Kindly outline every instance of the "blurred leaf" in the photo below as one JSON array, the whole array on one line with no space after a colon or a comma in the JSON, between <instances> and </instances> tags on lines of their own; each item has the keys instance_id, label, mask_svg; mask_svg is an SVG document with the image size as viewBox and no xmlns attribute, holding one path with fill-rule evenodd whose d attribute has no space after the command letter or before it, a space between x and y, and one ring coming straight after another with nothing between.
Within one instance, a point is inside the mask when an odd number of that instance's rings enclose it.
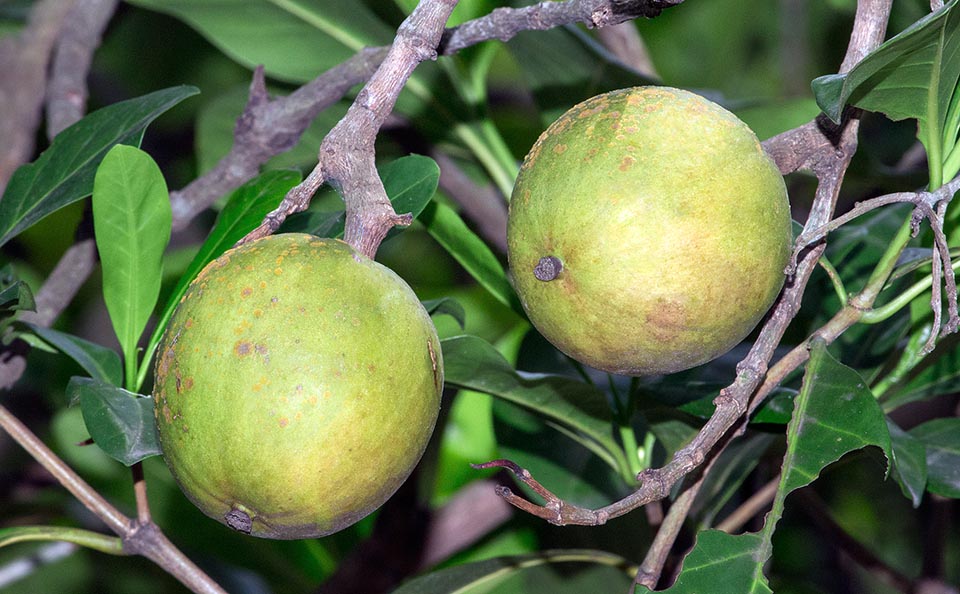
<instances>
[{"instance_id":1,"label":"blurred leaf","mask_svg":"<svg viewBox=\"0 0 960 594\"><path fill-rule=\"evenodd\" d=\"M889 282L891 282L929 264L932 259L932 252L931 248L906 248L901 254L897 261L896 267L890 277ZM951 259L956 259L960 254L960 248L954 248L949 251Z\"/></svg>"},{"instance_id":2,"label":"blurred leaf","mask_svg":"<svg viewBox=\"0 0 960 594\"><path fill-rule=\"evenodd\" d=\"M802 125L812 120L819 114L820 110L814 99L805 97L780 100L767 100L726 106L750 127L761 141L786 131Z\"/></svg>"},{"instance_id":3,"label":"blurred leaf","mask_svg":"<svg viewBox=\"0 0 960 594\"><path fill-rule=\"evenodd\" d=\"M529 409L495 397L492 404L493 430L496 446L496 458L506 458L531 472L535 478L562 500L587 508L600 508L621 498L637 487L635 475L627 469L616 469L593 448L587 447L582 438L568 428ZM539 501L541 497L523 483L516 481L516 488L532 501Z\"/></svg>"},{"instance_id":4,"label":"blurred leaf","mask_svg":"<svg viewBox=\"0 0 960 594\"><path fill-rule=\"evenodd\" d=\"M900 33L884 43L862 60L849 73L823 76L813 81L813 90L819 105L832 120L839 123L843 109L848 103L869 111L881 112L893 120L916 119L920 122L919 137L933 158L940 162L942 157L939 148L946 116L960 75L960 13L956 11L957 0L949 0L942 8L925 16ZM950 134L956 137L956 130L951 130ZM938 188L941 180L936 180Z\"/></svg>"},{"instance_id":5,"label":"blurred leaf","mask_svg":"<svg viewBox=\"0 0 960 594\"><path fill-rule=\"evenodd\" d=\"M432 202L424 210L420 218L430 235L454 257L473 278L499 301L509 307L522 316L525 314L502 266L487 244L475 234L452 208L437 202Z\"/></svg>"},{"instance_id":6,"label":"blurred leaf","mask_svg":"<svg viewBox=\"0 0 960 594\"><path fill-rule=\"evenodd\" d=\"M34 162L21 167L14 173L0 201L0 245L57 209L90 195L93 189L95 171L108 150L116 144L139 145L145 128L156 118L186 98L199 92L195 87L181 86L159 91L133 99L116 103L91 113L59 134L48 149Z\"/></svg>"},{"instance_id":7,"label":"blurred leaf","mask_svg":"<svg viewBox=\"0 0 960 594\"><path fill-rule=\"evenodd\" d=\"M387 195L398 214L411 213L415 220L425 209L435 194L439 179L439 167L433 159L419 155L407 155L381 166L378 170ZM322 237L341 238L344 232L345 214L343 210L328 212L309 212L289 217L282 227L280 232L306 232ZM403 230L395 227L387 235L388 239Z\"/></svg>"},{"instance_id":8,"label":"blurred leaf","mask_svg":"<svg viewBox=\"0 0 960 594\"><path fill-rule=\"evenodd\" d=\"M507 42L507 46L517 61L541 111L543 125L552 122L575 103L606 91L647 84L654 82L626 66L612 55L599 43L575 26L565 26L542 31L517 35Z\"/></svg>"},{"instance_id":9,"label":"blurred leaf","mask_svg":"<svg viewBox=\"0 0 960 594\"><path fill-rule=\"evenodd\" d=\"M537 374L518 374L490 343L474 336L460 336L441 341L444 357L445 379L447 385L483 392L519 405L538 414L567 431L568 435L592 451L616 471L621 472L627 467L623 451L613 436L611 412L604 395L593 387L566 377Z\"/></svg>"},{"instance_id":10,"label":"blurred leaf","mask_svg":"<svg viewBox=\"0 0 960 594\"><path fill-rule=\"evenodd\" d=\"M942 338L936 350L919 364L915 371L902 385L896 386L884 395L883 404L886 410L893 410L911 402L931 399L942 395L954 393L960 389L960 336L950 335ZM921 345L926 341L926 336L921 335L914 341Z\"/></svg>"},{"instance_id":11,"label":"blurred leaf","mask_svg":"<svg viewBox=\"0 0 960 594\"><path fill-rule=\"evenodd\" d=\"M92 378L103 383L120 386L123 380L123 373L120 359L115 351L70 334L32 324L25 324L31 331L45 341L55 347L78 363Z\"/></svg>"},{"instance_id":12,"label":"blurred leaf","mask_svg":"<svg viewBox=\"0 0 960 594\"><path fill-rule=\"evenodd\" d=\"M926 448L926 458L928 474L928 490L940 496L952 498L960 498L960 418L942 418L929 421L912 429L909 434L921 442Z\"/></svg>"},{"instance_id":13,"label":"blurred leaf","mask_svg":"<svg viewBox=\"0 0 960 594\"><path fill-rule=\"evenodd\" d=\"M926 449L923 443L916 438L901 429L888 419L887 423L891 438L892 454L891 466L894 478L898 483L903 493L912 503L914 507L920 506L927 482L927 470Z\"/></svg>"},{"instance_id":14,"label":"blurred leaf","mask_svg":"<svg viewBox=\"0 0 960 594\"><path fill-rule=\"evenodd\" d=\"M427 300L422 303L424 307L431 316L444 314L449 315L455 319L462 330L465 326L465 319L466 313L463 307L459 302L451 298L445 297L439 299Z\"/></svg>"},{"instance_id":15,"label":"blurred leaf","mask_svg":"<svg viewBox=\"0 0 960 594\"><path fill-rule=\"evenodd\" d=\"M722 584L725 591L740 594L773 593L758 567L756 556L761 547L761 538L755 534L732 535L716 530L706 530L698 533L694 548L683 561L681 571L674 585L662 592L673 594L697 594L717 591L718 584ZM638 591L651 591L638 585Z\"/></svg>"},{"instance_id":16,"label":"blurred leaf","mask_svg":"<svg viewBox=\"0 0 960 594\"><path fill-rule=\"evenodd\" d=\"M5 316L17 311L35 311L36 306L33 294L28 285L17 277L11 265L7 264L0 269L0 314Z\"/></svg>"},{"instance_id":17,"label":"blurred leaf","mask_svg":"<svg viewBox=\"0 0 960 594\"><path fill-rule=\"evenodd\" d=\"M192 280L207 264L218 257L260 224L268 213L277 207L288 191L302 180L299 172L287 170L274 170L265 172L232 192L218 216L210 233L177 283L165 305L144 354L144 362L149 360L160 340L169 319Z\"/></svg>"},{"instance_id":18,"label":"blurred leaf","mask_svg":"<svg viewBox=\"0 0 960 594\"><path fill-rule=\"evenodd\" d=\"M587 588L593 591L606 592L627 591L637 570L621 557L603 551L583 550L546 550L538 553L497 558L454 566L430 573L412 580L395 590L392 594L477 594L495 592L509 592L513 594L581 594ZM539 567L546 569L549 573L536 571Z\"/></svg>"},{"instance_id":19,"label":"blurred leaf","mask_svg":"<svg viewBox=\"0 0 960 594\"><path fill-rule=\"evenodd\" d=\"M67 387L67 394L72 401L78 399L86 427L94 441L106 454L128 466L149 457L161 454L154 416L152 399L89 378L73 377Z\"/></svg>"},{"instance_id":20,"label":"blurred leaf","mask_svg":"<svg viewBox=\"0 0 960 594\"><path fill-rule=\"evenodd\" d=\"M231 58L251 69L262 63L270 76L291 82L306 82L326 70L342 62L366 46L384 45L393 39L393 31L361 3L335 0L290 0L279 2L268 0L131 0L132 4L174 16L193 27Z\"/></svg>"},{"instance_id":21,"label":"blurred leaf","mask_svg":"<svg viewBox=\"0 0 960 594\"><path fill-rule=\"evenodd\" d=\"M125 145L116 145L106 155L97 170L93 194L93 221L103 275L103 296L115 331L120 343L128 371L127 386L132 385L136 368L137 344L158 299L162 275L162 256L170 237L172 216L166 184L158 166L148 154L137 148Z\"/></svg>"}]
</instances>

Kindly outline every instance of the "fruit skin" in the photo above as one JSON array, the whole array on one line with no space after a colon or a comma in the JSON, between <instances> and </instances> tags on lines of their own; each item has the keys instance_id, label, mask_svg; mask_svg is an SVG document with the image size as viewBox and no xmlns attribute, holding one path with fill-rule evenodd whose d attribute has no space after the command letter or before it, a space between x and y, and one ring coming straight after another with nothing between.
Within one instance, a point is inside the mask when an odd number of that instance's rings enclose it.
<instances>
[{"instance_id":1,"label":"fruit skin","mask_svg":"<svg viewBox=\"0 0 960 594\"><path fill-rule=\"evenodd\" d=\"M512 196L508 221L508 257L516 289L533 324L558 349L589 366L624 375L665 374L687 369L716 358L745 338L772 304L781 289L791 248L791 219L784 182L775 164L764 152L753 132L732 114L695 94L665 87L638 87L598 95L570 109L543 133L525 159ZM553 281L538 280L534 271L542 259L555 257L562 269Z\"/></svg>"},{"instance_id":2,"label":"fruit skin","mask_svg":"<svg viewBox=\"0 0 960 594\"><path fill-rule=\"evenodd\" d=\"M443 381L442 351L431 319L407 284L387 268L359 254L342 241L284 233L236 247L208 265L191 284L171 320L158 352L154 393L156 417L164 458L187 497L210 517L255 536L281 539L312 538L336 532L361 519L384 503L407 478L424 451L437 418Z\"/></svg>"}]
</instances>

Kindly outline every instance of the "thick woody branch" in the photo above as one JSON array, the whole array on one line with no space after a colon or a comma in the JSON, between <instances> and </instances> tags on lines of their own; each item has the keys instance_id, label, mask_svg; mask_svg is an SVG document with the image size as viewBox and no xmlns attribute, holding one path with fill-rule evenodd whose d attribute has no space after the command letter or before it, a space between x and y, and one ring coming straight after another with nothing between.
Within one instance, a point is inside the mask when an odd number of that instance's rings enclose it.
<instances>
[{"instance_id":1,"label":"thick woody branch","mask_svg":"<svg viewBox=\"0 0 960 594\"><path fill-rule=\"evenodd\" d=\"M369 80L389 51L390 47L366 48L340 65L322 74L287 97L267 99L262 70L255 71L248 104L238 120L231 151L210 171L180 190L171 193L175 229L182 228L195 216L222 196L256 176L261 165L271 158L293 147L316 115L345 96L350 89ZM444 32L437 51L439 55L450 55L472 45L495 39L509 39L522 30L540 30L575 23L585 23L592 26L611 25L629 20L631 14L650 16L666 7L678 4L683 0L567 0L563 2L549 2L552 18L549 24L530 15L537 7L519 9L503 8ZM288 213L278 212L272 215L273 222L265 222L268 228L282 221ZM307 185L298 192L297 200L309 200L312 194ZM318 187L324 183L323 176L318 175L310 182Z\"/></svg>"},{"instance_id":2,"label":"thick woody branch","mask_svg":"<svg viewBox=\"0 0 960 594\"><path fill-rule=\"evenodd\" d=\"M387 55L366 86L362 89L344 117L326 136L320 147L318 164L305 181L290 191L278 208L269 214L263 224L242 240L247 242L274 232L288 215L306 209L313 195L322 183L328 183L339 191L346 203L345 240L362 253L372 258L389 229L396 225L410 224L412 216L395 213L376 170L374 144L382 124L390 114L401 91L416 67L421 61L437 58L436 48L445 24L457 2L453 0L423 0L401 26Z\"/></svg>"}]
</instances>

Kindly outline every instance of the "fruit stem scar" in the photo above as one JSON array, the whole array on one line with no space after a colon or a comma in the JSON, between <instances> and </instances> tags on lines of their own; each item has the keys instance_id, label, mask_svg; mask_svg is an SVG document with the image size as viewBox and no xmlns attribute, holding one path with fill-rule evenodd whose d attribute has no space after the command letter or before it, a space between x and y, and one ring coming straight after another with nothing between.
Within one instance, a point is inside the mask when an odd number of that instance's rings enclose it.
<instances>
[{"instance_id":1,"label":"fruit stem scar","mask_svg":"<svg viewBox=\"0 0 960 594\"><path fill-rule=\"evenodd\" d=\"M250 534L252 529L252 519L248 514L241 510L233 508L225 516L225 520L228 526L238 531L246 534Z\"/></svg>"},{"instance_id":2,"label":"fruit stem scar","mask_svg":"<svg viewBox=\"0 0 960 594\"><path fill-rule=\"evenodd\" d=\"M551 281L557 278L563 269L563 265L559 258L552 256L545 256L540 259L538 263L534 268L534 275L538 280L546 282Z\"/></svg>"}]
</instances>

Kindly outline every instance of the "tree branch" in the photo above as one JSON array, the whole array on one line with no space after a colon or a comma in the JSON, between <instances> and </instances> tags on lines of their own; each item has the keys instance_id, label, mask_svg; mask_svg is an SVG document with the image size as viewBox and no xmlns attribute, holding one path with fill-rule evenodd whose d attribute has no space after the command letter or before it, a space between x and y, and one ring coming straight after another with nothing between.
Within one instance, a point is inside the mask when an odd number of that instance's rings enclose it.
<instances>
[{"instance_id":1,"label":"tree branch","mask_svg":"<svg viewBox=\"0 0 960 594\"><path fill-rule=\"evenodd\" d=\"M102 34L115 10L118 0L76 0L67 16L54 53L46 99L47 136L51 139L64 129L79 120L85 112L87 97L86 80L95 50L99 47Z\"/></svg>"},{"instance_id":2,"label":"tree branch","mask_svg":"<svg viewBox=\"0 0 960 594\"><path fill-rule=\"evenodd\" d=\"M183 227L195 216L222 196L256 176L261 165L271 158L293 147L317 114L342 99L351 88L369 80L389 51L390 47L366 48L334 69L329 70L288 96L271 100L267 98L262 68L255 71L248 103L238 120L231 149L211 171L198 178L181 190L171 193L175 230ZM517 9L505 7L444 32L437 50L438 55L452 55L469 46L495 39L509 39L522 30L539 30L581 22L593 26L613 25L630 19L629 14L652 15L683 0L567 0L562 2L545 2L552 18L549 24L531 17L539 5ZM307 190L315 183L317 188L325 182L318 174L311 182L287 198L292 202L309 201L313 194ZM268 228L278 227L285 215L276 212L266 224Z\"/></svg>"},{"instance_id":3,"label":"tree branch","mask_svg":"<svg viewBox=\"0 0 960 594\"><path fill-rule=\"evenodd\" d=\"M47 67L51 52L73 2L63 0L42 0L33 6L26 26L18 35L0 39L0 105L4 106L4 117L0 119L0 138L4 139L0 150L0 196L15 170L29 159L34 152L35 136L42 113L42 101L47 85Z\"/></svg>"}]
</instances>

